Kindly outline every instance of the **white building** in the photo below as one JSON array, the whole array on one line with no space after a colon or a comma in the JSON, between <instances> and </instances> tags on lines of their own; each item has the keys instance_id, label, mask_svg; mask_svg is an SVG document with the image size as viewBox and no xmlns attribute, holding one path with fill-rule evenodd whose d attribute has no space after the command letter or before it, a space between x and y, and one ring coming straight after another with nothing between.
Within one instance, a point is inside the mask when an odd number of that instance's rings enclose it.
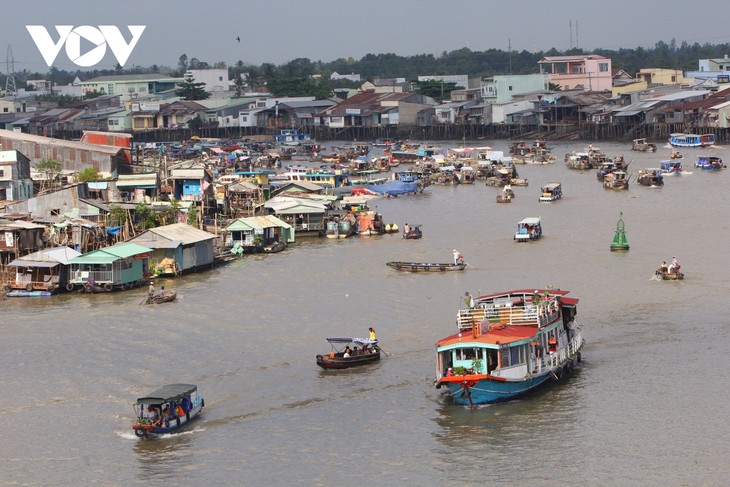
<instances>
[{"instance_id":1,"label":"white building","mask_svg":"<svg viewBox=\"0 0 730 487\"><path fill-rule=\"evenodd\" d=\"M228 91L230 86L227 69L204 69L202 70L187 70L184 75L185 80L189 80L193 79L196 82L200 82L205 83L204 90L211 93L222 91Z\"/></svg>"}]
</instances>

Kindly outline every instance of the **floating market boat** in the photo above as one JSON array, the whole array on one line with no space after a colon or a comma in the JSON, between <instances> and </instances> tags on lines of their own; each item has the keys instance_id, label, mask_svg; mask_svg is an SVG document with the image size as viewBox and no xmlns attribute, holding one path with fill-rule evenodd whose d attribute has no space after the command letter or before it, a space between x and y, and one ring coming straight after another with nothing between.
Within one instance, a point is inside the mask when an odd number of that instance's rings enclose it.
<instances>
[{"instance_id":1,"label":"floating market boat","mask_svg":"<svg viewBox=\"0 0 730 487\"><path fill-rule=\"evenodd\" d=\"M653 187L664 186L663 175L661 169L653 169L655 168L645 169L643 168L639 170L637 178L637 183L641 185Z\"/></svg>"},{"instance_id":2,"label":"floating market boat","mask_svg":"<svg viewBox=\"0 0 730 487\"><path fill-rule=\"evenodd\" d=\"M629 246L625 232L625 226L624 222L622 218L622 213L620 213L620 217L617 223L616 228L615 234L610 246L610 251L625 251L629 250Z\"/></svg>"},{"instance_id":3,"label":"floating market boat","mask_svg":"<svg viewBox=\"0 0 730 487\"><path fill-rule=\"evenodd\" d=\"M722 169L726 167L721 158L716 156L697 156L697 160L694 165L694 166L699 168L703 170L717 170Z\"/></svg>"},{"instance_id":4,"label":"floating market boat","mask_svg":"<svg viewBox=\"0 0 730 487\"><path fill-rule=\"evenodd\" d=\"M436 343L437 364L436 388L446 387L447 396L457 404L473 406L507 401L526 393L550 380L558 381L572 372L581 359L580 351L584 343L582 327L575 324L578 299L567 297L568 291L548 289L542 291L523 289L481 296L475 299L474 306L460 309L457 314L457 331Z\"/></svg>"},{"instance_id":5,"label":"floating market boat","mask_svg":"<svg viewBox=\"0 0 730 487\"><path fill-rule=\"evenodd\" d=\"M369 364L374 362L380 360L380 349L378 346L378 341L362 338L338 337L329 337L325 339L332 346L332 351L328 354L321 354L316 355L316 364L324 369L344 369ZM350 349L350 345L353 345L353 349Z\"/></svg>"},{"instance_id":6,"label":"floating market boat","mask_svg":"<svg viewBox=\"0 0 730 487\"><path fill-rule=\"evenodd\" d=\"M458 271L464 270L467 264L462 262L458 264L450 263L435 263L413 262L391 261L386 263L387 266L399 271L418 272L435 272Z\"/></svg>"},{"instance_id":7,"label":"floating market boat","mask_svg":"<svg viewBox=\"0 0 730 487\"><path fill-rule=\"evenodd\" d=\"M552 182L545 185L541 188L541 194L538 201L544 202L548 202L557 200L562 198L562 188L560 183L556 182Z\"/></svg>"},{"instance_id":8,"label":"floating market boat","mask_svg":"<svg viewBox=\"0 0 730 487\"><path fill-rule=\"evenodd\" d=\"M172 301L176 299L176 290L161 290L160 292L152 296L148 296L147 300L146 300L145 304L158 304Z\"/></svg>"},{"instance_id":9,"label":"floating market boat","mask_svg":"<svg viewBox=\"0 0 730 487\"><path fill-rule=\"evenodd\" d=\"M147 438L157 435L173 432L186 425L200 413L205 404L203 396L198 393L196 384L177 384L165 385L145 396L138 398L134 405L136 420L132 427L137 437Z\"/></svg>"},{"instance_id":10,"label":"floating market boat","mask_svg":"<svg viewBox=\"0 0 730 487\"><path fill-rule=\"evenodd\" d=\"M518 242L537 240L541 238L542 234L541 221L541 217L527 217L517 223L517 230L514 236L514 240Z\"/></svg>"}]
</instances>

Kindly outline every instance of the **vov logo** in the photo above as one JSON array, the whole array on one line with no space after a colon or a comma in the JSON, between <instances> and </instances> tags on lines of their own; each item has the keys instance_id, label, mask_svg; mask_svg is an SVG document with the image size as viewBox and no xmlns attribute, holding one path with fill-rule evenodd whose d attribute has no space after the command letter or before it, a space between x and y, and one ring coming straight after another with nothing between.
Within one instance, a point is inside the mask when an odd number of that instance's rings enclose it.
<instances>
[{"instance_id":1,"label":"vov logo","mask_svg":"<svg viewBox=\"0 0 730 487\"><path fill-rule=\"evenodd\" d=\"M75 27L71 25L56 25L55 28L59 36L57 41L53 40L45 27L40 25L27 25L26 27L46 63L50 68L64 45L68 58L79 67L90 67L99 63L105 57L107 44L121 66L125 64L146 27L142 25L132 25L127 27L132 36L131 40L128 44L118 27L110 25L101 25L97 28L89 25L83 25ZM82 54L81 49L81 38L94 46Z\"/></svg>"}]
</instances>

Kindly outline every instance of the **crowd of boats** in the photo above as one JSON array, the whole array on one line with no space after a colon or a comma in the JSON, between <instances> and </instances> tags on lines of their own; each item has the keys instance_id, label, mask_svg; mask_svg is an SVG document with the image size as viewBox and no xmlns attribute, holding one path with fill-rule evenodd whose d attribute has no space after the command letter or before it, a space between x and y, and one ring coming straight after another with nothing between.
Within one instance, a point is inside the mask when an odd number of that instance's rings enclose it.
<instances>
[{"instance_id":1,"label":"crowd of boats","mask_svg":"<svg viewBox=\"0 0 730 487\"><path fill-rule=\"evenodd\" d=\"M383 156L370 157L367 145L362 144L334 149L331 158L318 144L300 145L290 152L271 150L255 158L236 149L224 153L234 153L233 165L225 158L229 171L221 171L219 181L234 185L264 168L279 168L282 160L290 156L322 164L318 166L290 165L283 172L270 172L268 182L273 186L300 181L310 182L338 197L339 205L333 208L322 236L332 238L402 232L404 240L424 237L420 225L385 224L381 215L368 208L367 199L353 203L345 198L353 196L399 196L420 191L431 185L473 184L481 180L484 185L502 187L497 202L509 202L516 196L512 186L528 186L528 181L517 176L518 164L553 164L555 159L545 141L510 144L509 154L486 147L460 147L443 150L429 145L414 145L393 141L375 141L383 149ZM472 406L511 400L551 380L558 381L572 373L580 362L584 343L583 328L576 321L578 298L568 297L568 291L546 287L542 289L519 289L473 297L467 292L463 304L456 312L456 329L436 342L436 384L456 404ZM193 384L171 384L136 400L133 430L138 437L144 438L173 431L186 425L202 411L205 402ZM384 353L371 329L371 337L327 337L333 351L316 355L316 364L323 369L342 369L376 363ZM566 153L564 160L569 169L595 171L604 188L612 190L627 190L629 162L622 156L611 157L589 143L587 150ZM659 167L638 170L637 183L648 186L662 186L664 176L687 174L682 165L683 155L674 149L669 159L659 161ZM454 248L454 262L425 262L391 261L385 264L396 271L413 272L464 271L467 267L462 255ZM538 241L543 235L542 218L529 216L519 221L513 237L516 242ZM562 183L553 181L541 186L537 197L540 202L555 202L563 197ZM704 170L718 170L727 167L718 156L698 155L694 166ZM673 134L668 143L678 148L692 146L681 144L710 143L708 137ZM682 280L684 276L675 260L671 266L660 266L655 275L664 280ZM611 250L629 250L623 222L620 217ZM144 303L168 302L175 299L175 291L156 292L151 288ZM657 147L643 139L635 139L631 150L655 152ZM378 191L389 184L394 190ZM406 170L395 169L402 164L410 167Z\"/></svg>"}]
</instances>

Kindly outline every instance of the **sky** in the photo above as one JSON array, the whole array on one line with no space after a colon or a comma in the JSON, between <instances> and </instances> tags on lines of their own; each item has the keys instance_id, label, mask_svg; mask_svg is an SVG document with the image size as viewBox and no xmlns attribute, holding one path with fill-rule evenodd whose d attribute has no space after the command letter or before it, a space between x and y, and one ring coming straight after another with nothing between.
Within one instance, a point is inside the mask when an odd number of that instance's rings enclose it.
<instances>
[{"instance_id":1,"label":"sky","mask_svg":"<svg viewBox=\"0 0 730 487\"><path fill-rule=\"evenodd\" d=\"M7 73L8 45L12 51L15 71L47 72L49 68L26 26L31 25L43 26L54 43L60 40L55 25L86 26L116 26L128 44L132 37L127 25L145 25L144 30L125 62L124 67L157 65L176 67L181 54L213 64L222 60L229 66L240 60L247 64L284 64L296 58L327 62L350 57L358 60L367 54L393 53L403 56L441 53L466 47L474 51L493 49L534 52L577 47L585 49L653 48L658 41L721 44L730 42L730 0L703 0L695 9L691 2L674 0L615 0L608 2L593 0L456 0L237 0L128 0L115 2L95 0L71 0L28 2L4 0L0 5L0 39L6 55L1 58L0 72ZM111 69L119 61L105 36L100 41L98 35L94 44L79 36L82 55L98 45L105 45L94 52L105 54L90 67L77 66L67 53L72 35L63 43L52 65L61 70Z\"/></svg>"}]
</instances>

